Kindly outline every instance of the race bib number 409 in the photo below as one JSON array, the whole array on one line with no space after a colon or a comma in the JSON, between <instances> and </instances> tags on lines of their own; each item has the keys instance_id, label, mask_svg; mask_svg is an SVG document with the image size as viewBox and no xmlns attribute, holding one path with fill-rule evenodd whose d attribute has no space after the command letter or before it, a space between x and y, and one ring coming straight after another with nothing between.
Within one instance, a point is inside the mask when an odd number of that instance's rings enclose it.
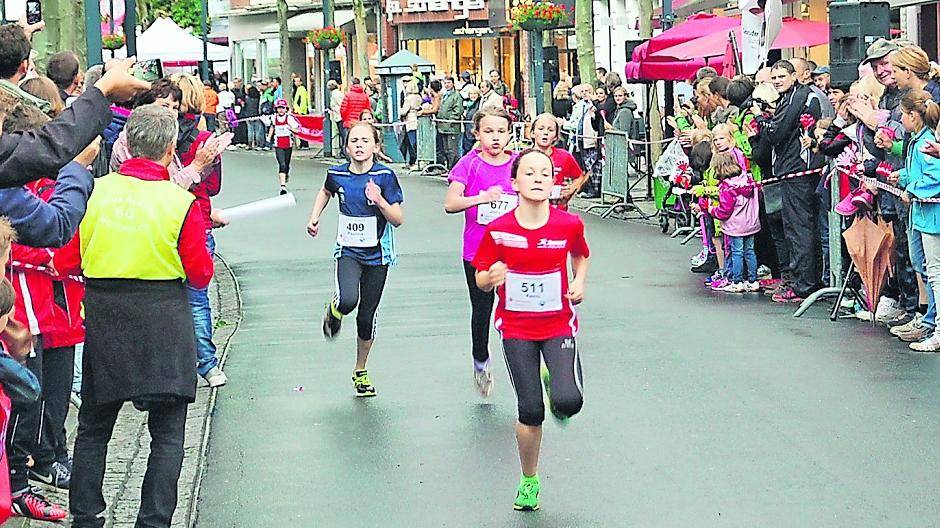
<instances>
[{"instance_id":1,"label":"race bib number 409","mask_svg":"<svg viewBox=\"0 0 940 528\"><path fill-rule=\"evenodd\" d=\"M349 247L373 247L378 244L377 231L377 218L373 216L365 217L354 217L339 215L339 221L337 238L337 242L340 246Z\"/></svg>"},{"instance_id":2,"label":"race bib number 409","mask_svg":"<svg viewBox=\"0 0 940 528\"><path fill-rule=\"evenodd\" d=\"M507 273L505 283L506 307L507 311L524 312L549 312L562 310L562 279L560 270L549 274L524 274L512 272Z\"/></svg>"},{"instance_id":3,"label":"race bib number 409","mask_svg":"<svg viewBox=\"0 0 940 528\"><path fill-rule=\"evenodd\" d=\"M503 193L498 200L488 203L481 204L477 206L477 223L481 225L487 225L497 218L505 214L515 208L518 204L518 196Z\"/></svg>"}]
</instances>

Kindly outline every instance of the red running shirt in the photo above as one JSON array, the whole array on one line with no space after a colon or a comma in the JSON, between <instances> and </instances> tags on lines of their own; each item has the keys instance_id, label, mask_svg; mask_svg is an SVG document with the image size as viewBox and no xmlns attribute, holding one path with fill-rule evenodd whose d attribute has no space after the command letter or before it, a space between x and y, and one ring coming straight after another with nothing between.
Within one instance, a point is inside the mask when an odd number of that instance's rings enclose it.
<instances>
[{"instance_id":1,"label":"red running shirt","mask_svg":"<svg viewBox=\"0 0 940 528\"><path fill-rule=\"evenodd\" d=\"M554 185L564 187L571 180L579 178L583 172L574 157L566 150L558 148L553 148L550 157L553 165L554 173ZM558 198L550 200L551 204L563 210L567 210L567 200ZM558 189L554 189L552 195L554 196Z\"/></svg>"},{"instance_id":2,"label":"red running shirt","mask_svg":"<svg viewBox=\"0 0 940 528\"><path fill-rule=\"evenodd\" d=\"M531 230L521 227L513 213L505 214L489 224L473 262L476 270L487 270L499 260L508 266L506 282L498 288L499 301L496 309L495 326L505 338L511 338L538 341L560 337L575 336L578 330L578 323L573 304L563 296L568 292L568 255L588 257L589 251L580 217L551 207L549 220L542 228Z\"/></svg>"}]
</instances>

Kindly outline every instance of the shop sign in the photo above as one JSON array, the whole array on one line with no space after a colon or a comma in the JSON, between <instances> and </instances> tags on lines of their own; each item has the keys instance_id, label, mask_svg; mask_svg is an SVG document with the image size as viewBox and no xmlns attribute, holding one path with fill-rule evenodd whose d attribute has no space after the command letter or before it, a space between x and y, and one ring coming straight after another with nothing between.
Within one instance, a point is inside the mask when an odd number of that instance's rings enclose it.
<instances>
[{"instance_id":1,"label":"shop sign","mask_svg":"<svg viewBox=\"0 0 940 528\"><path fill-rule=\"evenodd\" d=\"M386 11L389 22L394 22L394 15L417 13L425 13L454 12L453 20L464 20L469 19L472 11L481 11L486 9L486 0L386 0Z\"/></svg>"}]
</instances>

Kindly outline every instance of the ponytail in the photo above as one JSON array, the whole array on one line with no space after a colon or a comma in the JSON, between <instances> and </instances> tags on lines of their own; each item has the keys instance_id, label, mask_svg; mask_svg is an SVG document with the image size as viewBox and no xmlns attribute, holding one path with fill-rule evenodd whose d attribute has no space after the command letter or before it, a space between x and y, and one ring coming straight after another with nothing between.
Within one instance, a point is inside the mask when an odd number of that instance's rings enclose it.
<instances>
[{"instance_id":1,"label":"ponytail","mask_svg":"<svg viewBox=\"0 0 940 528\"><path fill-rule=\"evenodd\" d=\"M923 90L910 90L902 99L900 105L902 109L908 112L916 112L921 115L925 126L933 130L940 124L940 105L934 101L929 93Z\"/></svg>"},{"instance_id":2,"label":"ponytail","mask_svg":"<svg viewBox=\"0 0 940 528\"><path fill-rule=\"evenodd\" d=\"M936 130L940 121L940 104L930 98L925 104L925 111L923 115L925 126L932 130Z\"/></svg>"}]
</instances>

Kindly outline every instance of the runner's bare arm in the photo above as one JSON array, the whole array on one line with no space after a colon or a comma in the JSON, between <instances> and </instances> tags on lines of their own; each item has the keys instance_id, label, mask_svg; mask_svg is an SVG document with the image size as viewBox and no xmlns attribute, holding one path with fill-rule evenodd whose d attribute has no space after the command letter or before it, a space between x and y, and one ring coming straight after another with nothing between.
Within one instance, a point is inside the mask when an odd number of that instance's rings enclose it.
<instances>
[{"instance_id":1,"label":"runner's bare arm","mask_svg":"<svg viewBox=\"0 0 940 528\"><path fill-rule=\"evenodd\" d=\"M586 278L588 267L588 257L571 255L572 262L573 278L569 284L568 291L564 296L576 304L580 303L583 299Z\"/></svg>"},{"instance_id":2,"label":"runner's bare arm","mask_svg":"<svg viewBox=\"0 0 940 528\"><path fill-rule=\"evenodd\" d=\"M448 188L444 203L444 208L447 213L452 214L458 213L475 206L497 200L501 195L501 188L497 186L492 187L484 193L477 196L465 196L464 194L466 187L463 183L457 182L451 182Z\"/></svg>"},{"instance_id":3,"label":"runner's bare arm","mask_svg":"<svg viewBox=\"0 0 940 528\"><path fill-rule=\"evenodd\" d=\"M307 232L312 237L316 237L318 233L319 223L319 218L320 216L332 197L332 194L325 188L321 188L316 198L307 226Z\"/></svg>"},{"instance_id":4,"label":"runner's bare arm","mask_svg":"<svg viewBox=\"0 0 940 528\"><path fill-rule=\"evenodd\" d=\"M366 184L366 197L370 200L379 208L385 218L395 227L400 227L403 222L403 211L400 203L390 204L381 193L381 188L371 180Z\"/></svg>"}]
</instances>

